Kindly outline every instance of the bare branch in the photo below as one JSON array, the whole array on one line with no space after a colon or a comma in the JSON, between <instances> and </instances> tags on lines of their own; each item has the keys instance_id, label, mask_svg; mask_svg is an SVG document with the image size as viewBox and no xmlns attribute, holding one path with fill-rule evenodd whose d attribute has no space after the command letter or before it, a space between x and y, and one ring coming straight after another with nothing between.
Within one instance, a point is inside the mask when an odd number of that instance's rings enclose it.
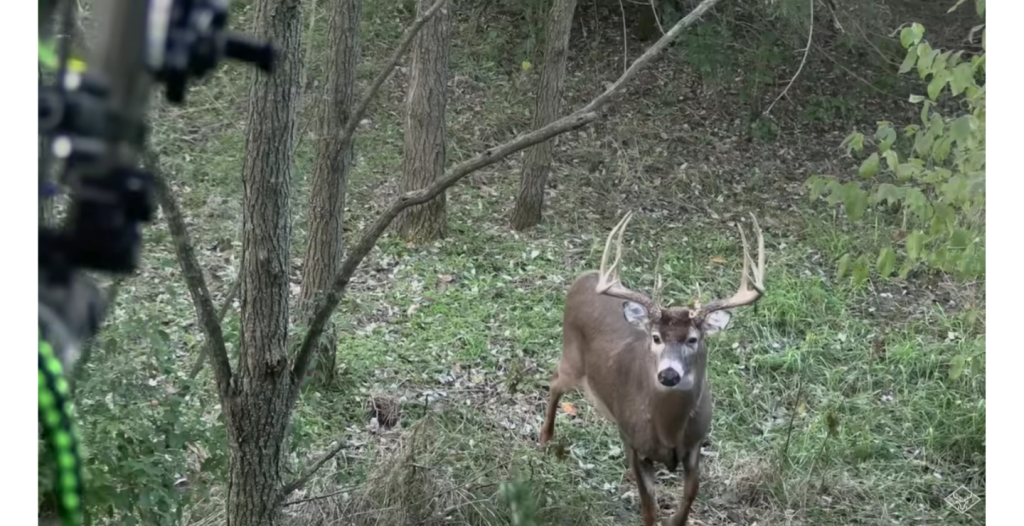
<instances>
[{"instance_id":1,"label":"bare branch","mask_svg":"<svg viewBox=\"0 0 1024 526\"><path fill-rule=\"evenodd\" d=\"M814 18L814 8L815 0L809 0L810 6L810 18L808 38L803 57L797 71L784 89L763 112L763 115L767 116L775 105L788 91L800 74L806 63L813 40Z\"/></svg>"},{"instance_id":2,"label":"bare branch","mask_svg":"<svg viewBox=\"0 0 1024 526\"><path fill-rule=\"evenodd\" d=\"M332 459L346 447L346 442L339 439L335 445L315 462L304 472L297 478L283 487L278 498L282 502L295 491L303 487L316 473L323 465ZM313 499L307 499L283 504L284 505L291 505Z\"/></svg>"},{"instance_id":3,"label":"bare branch","mask_svg":"<svg viewBox=\"0 0 1024 526\"><path fill-rule=\"evenodd\" d=\"M408 207L428 202L469 174L499 161L512 154L561 134L584 126L599 118L596 112L578 112L562 118L538 130L524 134L502 145L489 149L448 171L444 177L429 187L402 195L366 230L356 245L352 247L330 289L323 294L313 309L309 328L300 345L292 371L293 377L293 399L298 396L299 388L308 368L316 341L320 336L330 316L337 306L354 272L398 214Z\"/></svg>"},{"instance_id":4,"label":"bare branch","mask_svg":"<svg viewBox=\"0 0 1024 526\"><path fill-rule=\"evenodd\" d=\"M164 213L175 248L176 255L192 299L201 328L207 341L208 352L211 356L219 392L223 401L229 391L232 374L220 322L217 316L202 269L195 255L180 207L168 184L160 170L158 154L151 150L147 150L142 157L154 177L157 197Z\"/></svg>"},{"instance_id":5,"label":"bare branch","mask_svg":"<svg viewBox=\"0 0 1024 526\"><path fill-rule=\"evenodd\" d=\"M338 147L343 150L348 147L360 122L365 114L371 102L384 83L394 70L402 56L406 54L420 31L425 24L443 5L448 0L436 0L432 6L408 28L401 42L372 83L346 122L342 136L339 141Z\"/></svg>"},{"instance_id":6,"label":"bare branch","mask_svg":"<svg viewBox=\"0 0 1024 526\"><path fill-rule=\"evenodd\" d=\"M586 112L595 111L603 106L622 89L623 85L634 76L656 56L662 51L686 29L694 23L704 14L720 1L718 0L704 0L699 4L693 10L678 22L654 44L632 63L625 73L610 86L600 95L578 112Z\"/></svg>"},{"instance_id":7,"label":"bare branch","mask_svg":"<svg viewBox=\"0 0 1024 526\"><path fill-rule=\"evenodd\" d=\"M226 314L233 302L240 292L241 282L240 275L235 279L227 293L218 312L218 324L222 324ZM204 346L199 350L199 355L189 373L189 379L194 379L201 371L207 360L208 350L208 346Z\"/></svg>"}]
</instances>

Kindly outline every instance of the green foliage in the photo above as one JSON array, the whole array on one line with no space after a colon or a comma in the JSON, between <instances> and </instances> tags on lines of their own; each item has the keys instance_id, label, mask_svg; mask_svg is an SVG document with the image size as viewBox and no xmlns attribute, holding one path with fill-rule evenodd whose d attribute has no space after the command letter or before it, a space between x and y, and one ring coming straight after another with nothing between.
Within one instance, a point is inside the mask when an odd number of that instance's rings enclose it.
<instances>
[{"instance_id":1,"label":"green foliage","mask_svg":"<svg viewBox=\"0 0 1024 526\"><path fill-rule=\"evenodd\" d=\"M509 506L511 515L511 524L514 526L536 526L536 505L530 492L529 485L519 481L514 482L507 482L500 485L499 491L502 498Z\"/></svg>"},{"instance_id":2,"label":"green foliage","mask_svg":"<svg viewBox=\"0 0 1024 526\"><path fill-rule=\"evenodd\" d=\"M921 105L919 122L898 130L891 122L879 122L871 139L858 132L849 135L842 143L848 154L864 154L868 143L876 148L861 161L858 175L862 182L843 183L831 177L813 176L807 182L811 200L823 198L831 205L842 204L848 219L855 223L863 220L871 207L891 212L898 211L901 219L895 237L902 240L902 247L884 247L878 255L874 267L880 277L887 277L898 267L901 278L919 266L954 273L967 279L985 276L985 85L985 53L967 58L963 51L933 49L924 39L925 27L915 23L900 31L900 41L908 52L898 72L905 74L915 70L921 80L927 82L926 95L912 95L909 102ZM865 256L856 257L851 265L849 254L839 261L840 276L851 270L855 281L864 281L868 273ZM939 104L946 93L959 105L946 105L957 109L947 115L939 111Z\"/></svg>"},{"instance_id":3,"label":"green foliage","mask_svg":"<svg viewBox=\"0 0 1024 526\"><path fill-rule=\"evenodd\" d=\"M171 525L179 523L189 495L195 495L197 490L194 478L189 472L188 446L223 442L223 428L212 414L203 417L203 398L188 392L204 390L200 385L193 386L185 377L187 369L174 354L168 332L138 313L129 315L104 332L80 381L76 395L85 451L87 497L92 514L123 524ZM196 467L215 468L223 453L218 447L209 458L191 459L200 461ZM175 482L187 476L192 487L187 493L175 488ZM211 413L215 410L207 399L205 409ZM134 352L139 348L152 350L148 353Z\"/></svg>"}]
</instances>

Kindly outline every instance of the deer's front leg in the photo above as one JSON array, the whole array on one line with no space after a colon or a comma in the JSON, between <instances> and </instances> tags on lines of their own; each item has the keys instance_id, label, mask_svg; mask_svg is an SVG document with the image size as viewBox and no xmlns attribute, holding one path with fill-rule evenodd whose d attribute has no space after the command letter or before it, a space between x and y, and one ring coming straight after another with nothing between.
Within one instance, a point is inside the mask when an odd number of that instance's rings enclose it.
<instances>
[{"instance_id":1,"label":"deer's front leg","mask_svg":"<svg viewBox=\"0 0 1024 526\"><path fill-rule=\"evenodd\" d=\"M637 485L641 507L641 514L644 526L654 526L657 519L657 505L654 490L655 486L654 469L653 464L640 458L636 450L630 447L629 451L630 465L632 466Z\"/></svg>"},{"instance_id":2,"label":"deer's front leg","mask_svg":"<svg viewBox=\"0 0 1024 526\"><path fill-rule=\"evenodd\" d=\"M683 497L680 502L679 508L672 516L668 522L668 526L686 526L692 505L698 492L700 470L699 466L700 456L700 448L699 444L688 451L683 460L684 474L685 472Z\"/></svg>"}]
</instances>

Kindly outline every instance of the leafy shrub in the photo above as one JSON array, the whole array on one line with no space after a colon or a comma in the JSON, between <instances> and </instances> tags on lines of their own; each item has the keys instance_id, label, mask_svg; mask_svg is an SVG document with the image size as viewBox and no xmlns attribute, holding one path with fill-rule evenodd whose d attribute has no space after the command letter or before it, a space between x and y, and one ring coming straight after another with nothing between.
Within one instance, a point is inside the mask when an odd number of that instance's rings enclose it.
<instances>
[{"instance_id":1,"label":"leafy shrub","mask_svg":"<svg viewBox=\"0 0 1024 526\"><path fill-rule=\"evenodd\" d=\"M985 272L985 85L985 38L983 25L976 27L982 31L982 53L967 58L965 51L935 50L923 39L925 28L916 23L901 30L900 39L907 53L899 71L902 75L915 69L920 79L927 81L926 95L912 95L909 102L921 105L920 122L900 128L889 122L881 122L870 139L860 132L849 135L842 143L848 153L862 153L869 144L873 150L862 162L858 171L861 181L843 182L831 177L813 176L807 182L812 200L823 198L833 206L841 203L849 220L855 223L863 222L869 206L902 214L895 245L883 248L875 259L875 269L880 276L887 277L898 268L901 278L920 266L952 273L969 278L983 277ZM850 272L856 281L866 280L870 266L868 256L847 253L839 262L840 276ZM947 92L956 104L946 104L954 110L945 115L939 109L940 98ZM978 0L978 14L984 16L984 1Z\"/></svg>"}]
</instances>

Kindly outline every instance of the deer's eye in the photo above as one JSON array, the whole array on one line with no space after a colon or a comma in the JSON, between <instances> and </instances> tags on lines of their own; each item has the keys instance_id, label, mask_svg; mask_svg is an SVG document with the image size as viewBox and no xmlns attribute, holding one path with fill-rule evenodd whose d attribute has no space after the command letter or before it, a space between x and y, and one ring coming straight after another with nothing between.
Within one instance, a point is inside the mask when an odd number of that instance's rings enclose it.
<instances>
[{"instance_id":1,"label":"deer's eye","mask_svg":"<svg viewBox=\"0 0 1024 526\"><path fill-rule=\"evenodd\" d=\"M698 338L691 336L685 342L689 345L696 345L698 341Z\"/></svg>"},{"instance_id":2,"label":"deer's eye","mask_svg":"<svg viewBox=\"0 0 1024 526\"><path fill-rule=\"evenodd\" d=\"M653 334L652 336L652 340L654 344L661 344L662 340L659 334Z\"/></svg>"}]
</instances>

